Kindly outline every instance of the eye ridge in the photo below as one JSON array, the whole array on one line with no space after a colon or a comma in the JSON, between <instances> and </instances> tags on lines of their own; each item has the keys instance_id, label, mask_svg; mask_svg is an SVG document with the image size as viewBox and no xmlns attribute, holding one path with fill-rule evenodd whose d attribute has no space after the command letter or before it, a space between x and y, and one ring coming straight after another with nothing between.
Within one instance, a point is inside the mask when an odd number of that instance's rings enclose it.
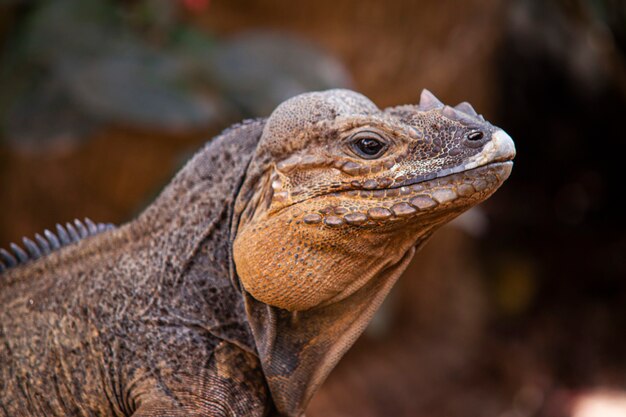
<instances>
[{"instance_id":1,"label":"eye ridge","mask_svg":"<svg viewBox=\"0 0 626 417\"><path fill-rule=\"evenodd\" d=\"M371 132L362 132L354 136L352 143L352 147L355 153L359 156L368 159L373 159L377 158L383 154L387 147L387 145L385 141L377 135Z\"/></svg>"}]
</instances>

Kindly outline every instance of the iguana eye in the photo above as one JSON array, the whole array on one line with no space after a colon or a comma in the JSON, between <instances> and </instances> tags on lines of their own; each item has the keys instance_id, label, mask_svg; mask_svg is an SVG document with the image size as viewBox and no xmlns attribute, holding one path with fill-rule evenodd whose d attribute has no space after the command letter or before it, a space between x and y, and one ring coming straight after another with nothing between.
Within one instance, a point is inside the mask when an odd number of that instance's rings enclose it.
<instances>
[{"instance_id":1,"label":"iguana eye","mask_svg":"<svg viewBox=\"0 0 626 417\"><path fill-rule=\"evenodd\" d=\"M359 132L352 137L352 149L356 155L365 159L375 159L381 156L387 148L387 145L384 139L379 135L373 132Z\"/></svg>"},{"instance_id":2,"label":"iguana eye","mask_svg":"<svg viewBox=\"0 0 626 417\"><path fill-rule=\"evenodd\" d=\"M471 131L467 136L467 139L471 141L476 141L480 140L484 137L484 133L482 131L476 130L475 131Z\"/></svg>"}]
</instances>

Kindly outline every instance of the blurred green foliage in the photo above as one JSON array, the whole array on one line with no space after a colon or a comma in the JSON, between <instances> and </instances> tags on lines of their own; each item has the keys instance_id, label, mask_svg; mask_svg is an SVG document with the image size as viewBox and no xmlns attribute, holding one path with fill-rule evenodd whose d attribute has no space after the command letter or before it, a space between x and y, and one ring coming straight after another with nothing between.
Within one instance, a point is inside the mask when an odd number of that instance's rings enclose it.
<instances>
[{"instance_id":1,"label":"blurred green foliage","mask_svg":"<svg viewBox=\"0 0 626 417\"><path fill-rule=\"evenodd\" d=\"M349 85L349 76L340 64L315 46L286 34L263 32L253 32L223 41L195 28L185 16L195 9L188 1L152 1L118 2L111 0L47 0L3 8L13 13L13 28L9 32L0 56L0 123L2 134L9 144L28 150L45 150L62 143L70 145L88 136L89 132L105 123L174 132L193 130L259 115L266 115L281 101L300 92Z\"/></svg>"}]
</instances>

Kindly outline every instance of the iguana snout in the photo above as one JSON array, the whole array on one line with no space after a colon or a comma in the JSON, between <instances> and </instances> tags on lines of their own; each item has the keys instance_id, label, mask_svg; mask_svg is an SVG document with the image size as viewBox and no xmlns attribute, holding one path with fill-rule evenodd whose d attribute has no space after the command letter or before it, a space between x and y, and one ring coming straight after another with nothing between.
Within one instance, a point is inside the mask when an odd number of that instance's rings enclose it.
<instances>
[{"instance_id":1,"label":"iguana snout","mask_svg":"<svg viewBox=\"0 0 626 417\"><path fill-rule=\"evenodd\" d=\"M418 105L408 105L380 110L364 96L347 90L333 90L328 92L310 93L295 97L279 106L267 121L254 161L260 172L248 209L249 216L241 222L234 247L236 268L246 290L260 301L289 310L304 310L340 301L356 291L386 268L399 262L408 250L423 240L437 227L490 196L510 174L515 148L512 140L505 132L487 122L466 102L453 107L446 106L425 89Z\"/></svg>"}]
</instances>

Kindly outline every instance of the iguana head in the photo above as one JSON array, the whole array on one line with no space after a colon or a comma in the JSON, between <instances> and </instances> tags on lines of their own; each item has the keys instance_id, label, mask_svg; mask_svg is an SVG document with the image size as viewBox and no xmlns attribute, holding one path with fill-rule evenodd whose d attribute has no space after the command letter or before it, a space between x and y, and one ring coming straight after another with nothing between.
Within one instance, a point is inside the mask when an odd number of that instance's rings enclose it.
<instances>
[{"instance_id":1,"label":"iguana head","mask_svg":"<svg viewBox=\"0 0 626 417\"><path fill-rule=\"evenodd\" d=\"M466 102L455 107L445 106L427 90L423 91L419 105L407 105L381 110L363 95L347 90L331 90L300 95L281 104L266 122L250 172L256 172L253 186L248 193L234 246L236 270L246 291L263 303L291 311L307 310L341 302L397 263L437 227L490 196L510 174L515 150L513 142L505 132L487 122Z\"/></svg>"},{"instance_id":2,"label":"iguana head","mask_svg":"<svg viewBox=\"0 0 626 417\"><path fill-rule=\"evenodd\" d=\"M265 122L260 138L235 203L233 221L233 259L246 306L246 313L274 404L281 415L300 416L314 393L346 350L354 343L419 246L425 242L434 229L490 196L510 174L515 150L513 142L505 132L487 122L466 103L453 107L445 106L428 91L423 91L420 103L380 110L364 96L347 90L332 90L300 95L281 104Z\"/></svg>"}]
</instances>

